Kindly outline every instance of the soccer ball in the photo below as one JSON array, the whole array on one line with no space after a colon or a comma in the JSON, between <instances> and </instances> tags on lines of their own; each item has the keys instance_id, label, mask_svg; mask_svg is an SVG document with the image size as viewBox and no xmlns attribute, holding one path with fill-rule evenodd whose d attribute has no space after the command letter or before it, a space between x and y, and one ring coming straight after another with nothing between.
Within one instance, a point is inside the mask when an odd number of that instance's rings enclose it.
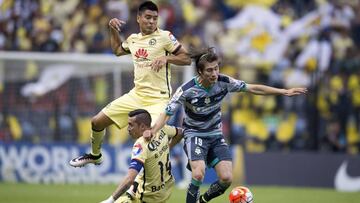
<instances>
[{"instance_id":1,"label":"soccer ball","mask_svg":"<svg viewBox=\"0 0 360 203\"><path fill-rule=\"evenodd\" d=\"M253 203L253 195L249 188L243 186L239 186L234 188L233 188L229 195L229 197L230 203Z\"/></svg>"}]
</instances>

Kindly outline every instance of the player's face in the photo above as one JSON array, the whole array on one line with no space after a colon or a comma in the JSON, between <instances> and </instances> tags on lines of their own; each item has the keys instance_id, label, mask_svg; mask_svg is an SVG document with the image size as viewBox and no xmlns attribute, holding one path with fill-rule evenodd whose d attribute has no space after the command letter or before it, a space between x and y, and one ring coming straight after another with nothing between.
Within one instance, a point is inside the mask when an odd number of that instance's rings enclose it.
<instances>
[{"instance_id":1,"label":"player's face","mask_svg":"<svg viewBox=\"0 0 360 203\"><path fill-rule=\"evenodd\" d=\"M218 80L219 70L219 65L218 61L214 61L210 63L207 62L204 64L205 66L203 70L201 72L200 76L205 83L206 84L214 84Z\"/></svg>"},{"instance_id":2,"label":"player's face","mask_svg":"<svg viewBox=\"0 0 360 203\"><path fill-rule=\"evenodd\" d=\"M144 131L141 130L140 123L139 125L136 121L136 117L129 117L128 120L128 131L132 138L135 139L136 139L142 136L142 132Z\"/></svg>"},{"instance_id":3,"label":"player's face","mask_svg":"<svg viewBox=\"0 0 360 203\"><path fill-rule=\"evenodd\" d=\"M140 30L143 34L147 35L152 33L156 30L157 26L158 16L158 12L149 10L146 10L137 16L137 21L139 24Z\"/></svg>"}]
</instances>

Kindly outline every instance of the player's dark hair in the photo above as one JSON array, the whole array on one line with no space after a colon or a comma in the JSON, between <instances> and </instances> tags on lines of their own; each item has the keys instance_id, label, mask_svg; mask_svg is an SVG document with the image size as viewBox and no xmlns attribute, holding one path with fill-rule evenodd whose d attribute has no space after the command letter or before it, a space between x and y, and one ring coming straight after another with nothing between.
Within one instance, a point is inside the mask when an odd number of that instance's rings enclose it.
<instances>
[{"instance_id":1,"label":"player's dark hair","mask_svg":"<svg viewBox=\"0 0 360 203\"><path fill-rule=\"evenodd\" d=\"M158 8L156 4L151 1L147 1L143 2L143 3L139 5L138 11L138 15L141 15L145 10L149 10L158 12Z\"/></svg>"},{"instance_id":2,"label":"player's dark hair","mask_svg":"<svg viewBox=\"0 0 360 203\"><path fill-rule=\"evenodd\" d=\"M218 56L214 47L209 47L207 48L197 49L191 48L190 51L190 57L195 61L195 65L197 73L199 74L203 71L206 62L210 63L219 60L219 56Z\"/></svg>"},{"instance_id":3,"label":"player's dark hair","mask_svg":"<svg viewBox=\"0 0 360 203\"><path fill-rule=\"evenodd\" d=\"M151 117L150 113L146 110L142 109L138 109L134 110L128 113L128 116L131 117L135 117L135 121L140 124L141 123L142 123L149 127L151 126Z\"/></svg>"}]
</instances>

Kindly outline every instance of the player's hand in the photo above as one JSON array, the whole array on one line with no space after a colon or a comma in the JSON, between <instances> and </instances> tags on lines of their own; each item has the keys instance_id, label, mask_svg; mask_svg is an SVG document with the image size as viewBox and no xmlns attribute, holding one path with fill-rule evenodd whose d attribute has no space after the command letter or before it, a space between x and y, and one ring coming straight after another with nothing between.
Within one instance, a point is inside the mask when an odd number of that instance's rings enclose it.
<instances>
[{"instance_id":1,"label":"player's hand","mask_svg":"<svg viewBox=\"0 0 360 203\"><path fill-rule=\"evenodd\" d=\"M154 59L152 63L151 64L151 69L157 72L159 72L160 69L167 63L167 59L166 56L164 56Z\"/></svg>"},{"instance_id":2,"label":"player's hand","mask_svg":"<svg viewBox=\"0 0 360 203\"><path fill-rule=\"evenodd\" d=\"M116 18L112 18L109 22L109 27L113 29L119 31L117 32L121 32L121 27L126 24L126 22L118 19Z\"/></svg>"},{"instance_id":3,"label":"player's hand","mask_svg":"<svg viewBox=\"0 0 360 203\"><path fill-rule=\"evenodd\" d=\"M146 141L150 141L153 135L153 132L150 130L146 130L143 132L143 136Z\"/></svg>"},{"instance_id":4,"label":"player's hand","mask_svg":"<svg viewBox=\"0 0 360 203\"><path fill-rule=\"evenodd\" d=\"M289 88L291 89L287 89L284 93L284 95L289 96L293 96L307 93L307 88Z\"/></svg>"},{"instance_id":5,"label":"player's hand","mask_svg":"<svg viewBox=\"0 0 360 203\"><path fill-rule=\"evenodd\" d=\"M113 196L110 196L109 198L100 202L101 203L114 203L115 200L114 200Z\"/></svg>"}]
</instances>

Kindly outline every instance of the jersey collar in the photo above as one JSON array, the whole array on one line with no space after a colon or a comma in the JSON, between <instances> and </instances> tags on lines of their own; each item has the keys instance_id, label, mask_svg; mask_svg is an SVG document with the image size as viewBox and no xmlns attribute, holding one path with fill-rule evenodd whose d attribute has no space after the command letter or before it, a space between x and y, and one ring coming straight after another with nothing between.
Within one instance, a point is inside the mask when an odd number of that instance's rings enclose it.
<instances>
[{"instance_id":1,"label":"jersey collar","mask_svg":"<svg viewBox=\"0 0 360 203\"><path fill-rule=\"evenodd\" d=\"M147 35L143 35L141 31L138 35L140 37L146 37L151 36L155 34L158 34L159 32L159 28L157 27L155 31L152 33Z\"/></svg>"},{"instance_id":2,"label":"jersey collar","mask_svg":"<svg viewBox=\"0 0 360 203\"><path fill-rule=\"evenodd\" d=\"M195 82L196 86L197 86L202 89L206 91L208 93L210 91L213 86L212 84L210 87L206 88L199 83L199 76L195 76L197 77L194 77Z\"/></svg>"}]
</instances>

